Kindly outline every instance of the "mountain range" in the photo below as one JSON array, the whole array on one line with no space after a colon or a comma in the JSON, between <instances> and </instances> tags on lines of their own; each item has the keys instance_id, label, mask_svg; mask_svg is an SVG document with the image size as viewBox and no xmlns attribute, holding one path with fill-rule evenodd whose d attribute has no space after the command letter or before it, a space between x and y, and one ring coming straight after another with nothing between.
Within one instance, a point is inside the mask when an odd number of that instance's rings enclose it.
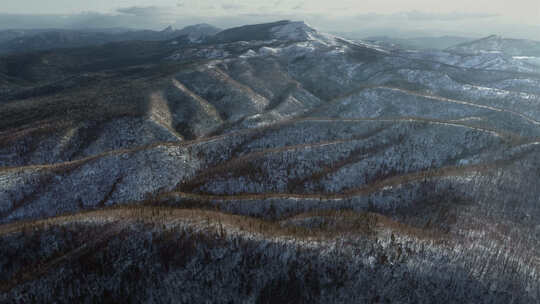
<instances>
[{"instance_id":1,"label":"mountain range","mask_svg":"<svg viewBox=\"0 0 540 304\"><path fill-rule=\"evenodd\" d=\"M207 24L199 24L186 27L179 30L169 27L161 31L116 29L101 30L10 30L0 31L0 53L15 53L28 52L66 48L75 48L102 45L108 43L126 41L158 41L169 40L180 37L185 37L192 42L198 41L222 31L218 28Z\"/></svg>"},{"instance_id":2,"label":"mountain range","mask_svg":"<svg viewBox=\"0 0 540 304\"><path fill-rule=\"evenodd\" d=\"M476 40L476 39L464 37L454 36L426 37L404 38L398 38L386 36L369 36L371 37L361 38L361 40L364 40L379 44L386 44L386 47L390 48L403 49L430 49L443 50L448 48L453 47L459 44L469 42ZM352 38L355 37L352 35L348 35Z\"/></svg>"},{"instance_id":3,"label":"mountain range","mask_svg":"<svg viewBox=\"0 0 540 304\"><path fill-rule=\"evenodd\" d=\"M0 303L56 302L265 303L532 303L540 300L540 211L538 183L540 172L540 64L535 60L536 43L491 37L440 50L407 50L371 41L351 40L318 31L304 22L280 21L222 30L197 26L180 33L171 29L149 35L156 38L125 40L82 46L35 51L33 46L0 57Z\"/></svg>"},{"instance_id":4,"label":"mountain range","mask_svg":"<svg viewBox=\"0 0 540 304\"><path fill-rule=\"evenodd\" d=\"M449 48L449 51L467 54L490 53L502 53L513 56L530 56L535 57L540 56L540 42L531 40L505 38L497 35L492 35L481 39L470 42L465 42Z\"/></svg>"}]
</instances>

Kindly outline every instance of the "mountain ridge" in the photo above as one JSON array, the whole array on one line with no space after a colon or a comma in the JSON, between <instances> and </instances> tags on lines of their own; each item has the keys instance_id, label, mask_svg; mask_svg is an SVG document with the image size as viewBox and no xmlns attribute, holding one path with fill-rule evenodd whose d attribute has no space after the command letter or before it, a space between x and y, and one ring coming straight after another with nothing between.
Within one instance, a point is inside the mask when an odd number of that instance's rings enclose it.
<instances>
[{"instance_id":1,"label":"mountain ridge","mask_svg":"<svg viewBox=\"0 0 540 304\"><path fill-rule=\"evenodd\" d=\"M0 266L0 302L166 302L245 301L249 303L285 302L425 302L532 303L540 297L540 214L538 178L540 160L540 68L502 53L459 54L442 50L406 50L350 40L319 32L303 22L281 21L230 28L201 39L183 36L161 41L123 41L94 46L0 56L0 198Z\"/></svg>"},{"instance_id":2,"label":"mountain ridge","mask_svg":"<svg viewBox=\"0 0 540 304\"><path fill-rule=\"evenodd\" d=\"M317 31L302 21L281 20L276 22L243 26L227 29L210 38L210 42L228 43L242 41L258 40L260 41L276 39L284 40L299 41L307 40L311 34L317 33Z\"/></svg>"},{"instance_id":3,"label":"mountain ridge","mask_svg":"<svg viewBox=\"0 0 540 304\"><path fill-rule=\"evenodd\" d=\"M470 53L472 54L484 52L500 52L512 56L540 56L540 41L521 39L506 38L499 35L492 35L473 41L464 43L447 49L449 51L453 52Z\"/></svg>"},{"instance_id":4,"label":"mountain ridge","mask_svg":"<svg viewBox=\"0 0 540 304\"><path fill-rule=\"evenodd\" d=\"M115 32L99 30L44 30L33 33L31 30L30 34L0 41L0 53L32 52L62 48L71 48L97 46L109 43L135 40L150 41L165 41L185 36L189 42L198 42L209 36L214 35L222 29L206 24L195 24L178 30L170 26L160 31L144 30L130 30L126 29Z\"/></svg>"}]
</instances>

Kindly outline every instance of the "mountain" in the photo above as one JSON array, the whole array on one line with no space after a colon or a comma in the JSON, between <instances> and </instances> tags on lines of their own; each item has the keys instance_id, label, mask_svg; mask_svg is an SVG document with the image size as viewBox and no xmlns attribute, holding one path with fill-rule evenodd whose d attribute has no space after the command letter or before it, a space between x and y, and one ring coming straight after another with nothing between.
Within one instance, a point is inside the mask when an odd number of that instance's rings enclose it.
<instances>
[{"instance_id":1,"label":"mountain","mask_svg":"<svg viewBox=\"0 0 540 304\"><path fill-rule=\"evenodd\" d=\"M0 43L14 39L26 35L35 33L37 30L32 31L22 30L1 30L0 33Z\"/></svg>"},{"instance_id":2,"label":"mountain","mask_svg":"<svg viewBox=\"0 0 540 304\"><path fill-rule=\"evenodd\" d=\"M0 53L15 53L48 50L60 48L73 48L99 45L114 42L138 40L147 41L160 41L169 40L183 36L192 42L197 42L220 31L220 29L207 24L192 25L179 30L169 27L161 31L141 30L105 31L83 30L57 30L33 32L28 33L24 32L11 39L0 40ZM6 38L9 32L5 32Z\"/></svg>"},{"instance_id":3,"label":"mountain","mask_svg":"<svg viewBox=\"0 0 540 304\"><path fill-rule=\"evenodd\" d=\"M428 37L402 38L398 38L385 36L372 36L364 39L364 40L380 44L382 43L390 46L395 45L394 48L422 49L430 49L443 50L454 46L460 44L472 41L474 39L469 38L454 36Z\"/></svg>"},{"instance_id":4,"label":"mountain","mask_svg":"<svg viewBox=\"0 0 540 304\"><path fill-rule=\"evenodd\" d=\"M319 33L304 22L292 22L287 20L270 23L244 26L224 30L209 39L210 42L218 43L257 40L262 41L276 39L280 40L303 41L308 39L313 35Z\"/></svg>"},{"instance_id":5,"label":"mountain","mask_svg":"<svg viewBox=\"0 0 540 304\"><path fill-rule=\"evenodd\" d=\"M540 57L540 42L531 40L519 39L513 39L505 38L496 35L492 35L475 41L464 43L448 48L448 51L459 53L467 54L490 53L503 53L512 56L523 56Z\"/></svg>"},{"instance_id":6,"label":"mountain","mask_svg":"<svg viewBox=\"0 0 540 304\"><path fill-rule=\"evenodd\" d=\"M177 36L187 36L191 42L195 42L203 40L208 37L210 37L216 34L222 30L209 24L195 24L197 25L188 26L184 28L176 33Z\"/></svg>"},{"instance_id":7,"label":"mountain","mask_svg":"<svg viewBox=\"0 0 540 304\"><path fill-rule=\"evenodd\" d=\"M496 36L491 36L486 38L462 44L442 50L432 49L414 49L410 48L406 50L402 46L382 41L369 41L372 43L388 49L396 54L400 54L409 58L415 58L421 60L428 60L458 67L471 68L486 70L511 71L523 73L540 73L540 57L536 57L537 51L537 43L533 41L514 39L506 39Z\"/></svg>"},{"instance_id":8,"label":"mountain","mask_svg":"<svg viewBox=\"0 0 540 304\"><path fill-rule=\"evenodd\" d=\"M515 61L500 62L490 53L466 55L443 51L390 49L368 42L350 40L319 32L303 22L283 21L227 29L194 44L186 36L164 41L125 41L81 48L10 54L0 58L0 268L0 303L57 302L167 302L330 303L334 302L411 303L536 303L539 297L540 219L539 189L540 145L540 71Z\"/></svg>"}]
</instances>

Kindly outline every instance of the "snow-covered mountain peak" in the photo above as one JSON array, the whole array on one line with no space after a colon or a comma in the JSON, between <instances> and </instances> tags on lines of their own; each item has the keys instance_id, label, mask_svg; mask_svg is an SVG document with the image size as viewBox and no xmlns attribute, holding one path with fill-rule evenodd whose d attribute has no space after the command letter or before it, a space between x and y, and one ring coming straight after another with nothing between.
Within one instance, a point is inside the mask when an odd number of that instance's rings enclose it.
<instances>
[{"instance_id":1,"label":"snow-covered mountain peak","mask_svg":"<svg viewBox=\"0 0 540 304\"><path fill-rule=\"evenodd\" d=\"M186 35L191 42L199 42L203 40L207 37L212 36L222 30L209 24L201 23L203 24L198 24L187 26L177 32L178 35Z\"/></svg>"},{"instance_id":2,"label":"snow-covered mountain peak","mask_svg":"<svg viewBox=\"0 0 540 304\"><path fill-rule=\"evenodd\" d=\"M214 34L222 30L212 25L205 23L199 23L201 24L196 24L187 26L182 29L182 31L210 31L214 33Z\"/></svg>"},{"instance_id":3,"label":"snow-covered mountain peak","mask_svg":"<svg viewBox=\"0 0 540 304\"><path fill-rule=\"evenodd\" d=\"M166 33L170 33L175 31L177 29L173 28L170 24L169 26L162 30L162 32Z\"/></svg>"},{"instance_id":4,"label":"snow-covered mountain peak","mask_svg":"<svg viewBox=\"0 0 540 304\"><path fill-rule=\"evenodd\" d=\"M225 30L217 34L211 41L221 43L225 42L250 41L267 41L271 40L292 41L296 42L305 41L318 41L324 44L335 44L334 37L330 35L324 34L319 32L315 29L302 21L297 21L284 20L275 22L262 24L257 24L238 27Z\"/></svg>"},{"instance_id":5,"label":"snow-covered mountain peak","mask_svg":"<svg viewBox=\"0 0 540 304\"><path fill-rule=\"evenodd\" d=\"M270 30L274 38L284 40L308 40L315 34L317 34L317 31L304 22L300 21L292 22L291 22L273 27Z\"/></svg>"},{"instance_id":6,"label":"snow-covered mountain peak","mask_svg":"<svg viewBox=\"0 0 540 304\"><path fill-rule=\"evenodd\" d=\"M287 23L276 26L270 29L270 31L274 39L292 41L309 41L328 46L338 44L335 36L326 33L320 32L305 22L303 21L288 21Z\"/></svg>"}]
</instances>

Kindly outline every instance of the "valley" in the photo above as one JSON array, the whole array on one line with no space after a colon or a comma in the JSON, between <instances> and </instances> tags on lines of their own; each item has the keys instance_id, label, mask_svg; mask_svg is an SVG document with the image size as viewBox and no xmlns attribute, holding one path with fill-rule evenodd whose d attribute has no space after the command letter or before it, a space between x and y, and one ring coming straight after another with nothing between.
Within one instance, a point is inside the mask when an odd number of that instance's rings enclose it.
<instances>
[{"instance_id":1,"label":"valley","mask_svg":"<svg viewBox=\"0 0 540 304\"><path fill-rule=\"evenodd\" d=\"M540 212L538 183L540 159L540 64L516 56L535 56L536 44L498 37L466 42L443 50L412 50L388 48L374 41L354 41L318 31L304 22L280 21L218 31L150 41L139 40L2 55L0 59L0 240L0 301L5 303L60 302L123 302L198 303L220 298L213 302L282 303L434 303L534 303L540 300Z\"/></svg>"}]
</instances>

